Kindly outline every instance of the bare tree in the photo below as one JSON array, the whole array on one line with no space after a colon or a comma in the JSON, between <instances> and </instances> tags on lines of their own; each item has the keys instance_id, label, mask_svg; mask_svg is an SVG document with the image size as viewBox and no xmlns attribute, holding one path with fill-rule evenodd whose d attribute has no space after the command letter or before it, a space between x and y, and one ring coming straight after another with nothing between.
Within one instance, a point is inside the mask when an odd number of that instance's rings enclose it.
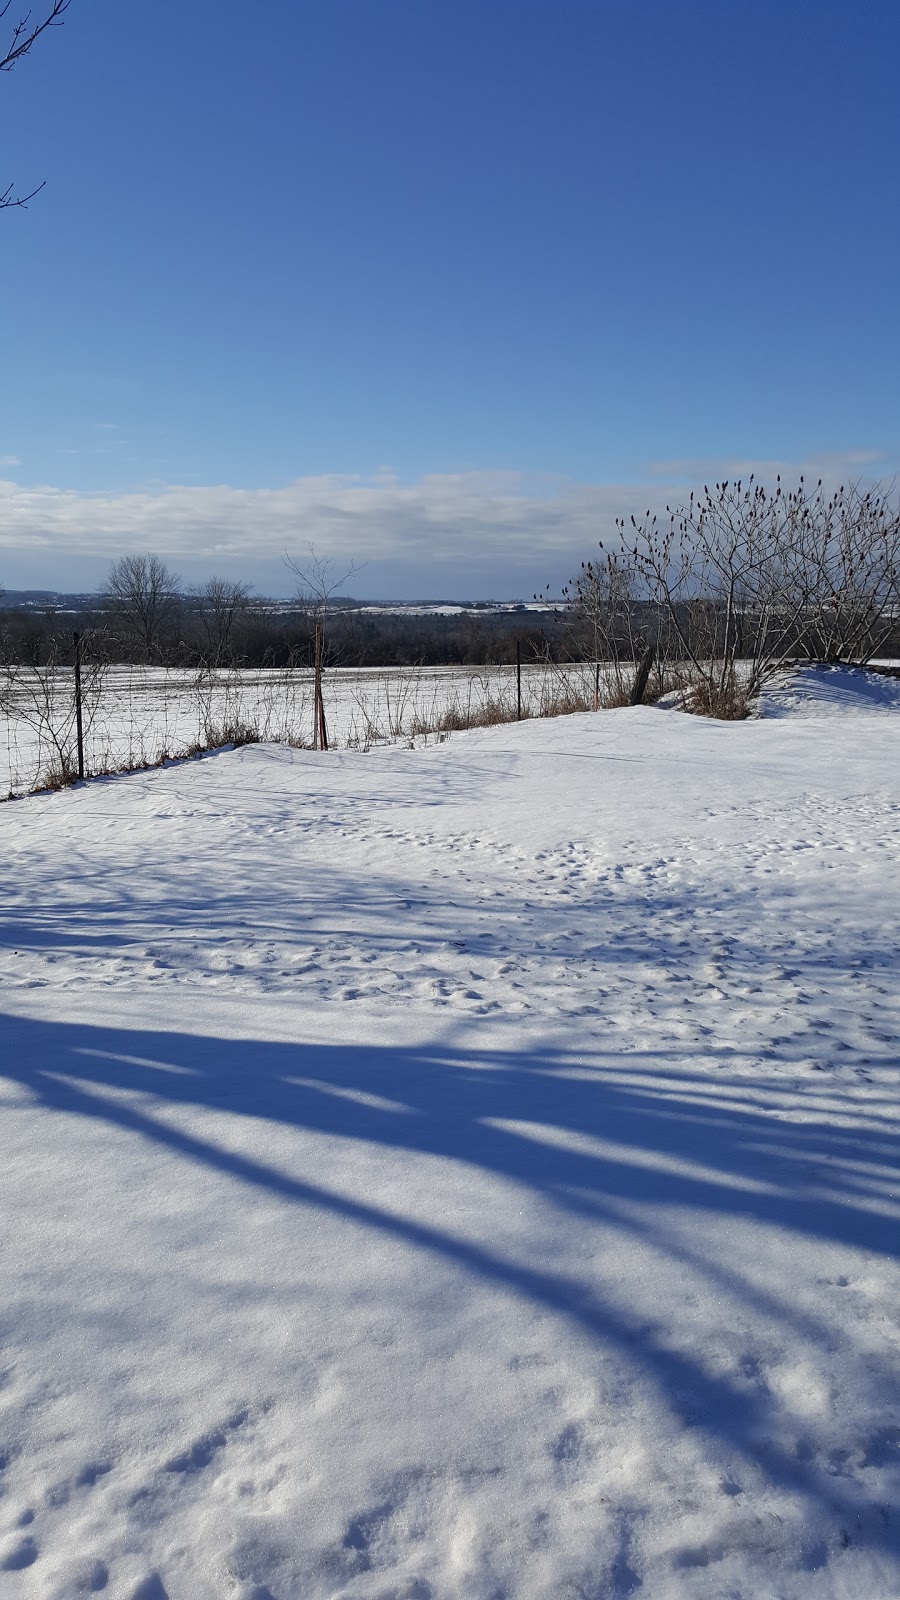
<instances>
[{"instance_id":1,"label":"bare tree","mask_svg":"<svg viewBox=\"0 0 900 1600\"><path fill-rule=\"evenodd\" d=\"M146 659L151 660L160 654L163 641L178 613L180 602L178 590L181 578L169 570L157 555L151 554L129 554L112 563L107 579L102 591L109 611L120 620Z\"/></svg>"},{"instance_id":2,"label":"bare tree","mask_svg":"<svg viewBox=\"0 0 900 1600\"><path fill-rule=\"evenodd\" d=\"M282 559L297 580L296 599L298 608L320 627L323 644L325 636L329 611L335 597L349 580L364 568L365 564L352 561L345 567L338 567L335 561L321 552L311 542L307 547L307 556L299 560L286 554Z\"/></svg>"},{"instance_id":3,"label":"bare tree","mask_svg":"<svg viewBox=\"0 0 900 1600\"><path fill-rule=\"evenodd\" d=\"M298 561L285 553L284 562L298 580L297 595L298 607L308 615L315 628L314 744L316 748L327 749L328 744L322 684L322 677L325 661L328 612L335 596L349 579L361 570L361 564L353 562L346 568L339 569L334 561L318 550L314 544L309 543L306 561Z\"/></svg>"},{"instance_id":4,"label":"bare tree","mask_svg":"<svg viewBox=\"0 0 900 1600\"><path fill-rule=\"evenodd\" d=\"M246 617L250 608L251 587L240 582L214 576L193 592L202 631L206 638L209 665L219 666L233 658L235 632L242 619Z\"/></svg>"},{"instance_id":5,"label":"bare tree","mask_svg":"<svg viewBox=\"0 0 900 1600\"><path fill-rule=\"evenodd\" d=\"M64 15L72 0L53 0L46 4L36 18L31 8L13 24L11 35L4 54L0 55L0 72L9 72L28 55L39 37L50 28L62 25ZM0 194L0 209L25 206L45 185L41 182L25 196L16 196L12 182ZM6 0L0 6L0 23L12 9L13 0Z\"/></svg>"}]
</instances>

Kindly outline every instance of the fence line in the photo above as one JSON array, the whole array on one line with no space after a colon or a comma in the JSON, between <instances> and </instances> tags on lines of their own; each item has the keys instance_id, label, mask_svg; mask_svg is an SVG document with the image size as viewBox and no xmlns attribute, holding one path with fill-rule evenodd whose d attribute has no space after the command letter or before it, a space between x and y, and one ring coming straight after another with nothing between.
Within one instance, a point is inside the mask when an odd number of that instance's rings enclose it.
<instances>
[{"instance_id":1,"label":"fence line","mask_svg":"<svg viewBox=\"0 0 900 1600\"><path fill-rule=\"evenodd\" d=\"M594 662L561 665L542 661L483 667L331 668L319 671L320 695L315 668L285 668L193 670L114 665L92 660L84 638L76 639L75 666L0 666L0 798L60 786L77 777L136 770L229 744L271 740L306 749L323 745L326 706L330 747L365 749L382 742L438 736L484 724L593 708L602 673ZM603 663L604 683L619 670Z\"/></svg>"}]
</instances>

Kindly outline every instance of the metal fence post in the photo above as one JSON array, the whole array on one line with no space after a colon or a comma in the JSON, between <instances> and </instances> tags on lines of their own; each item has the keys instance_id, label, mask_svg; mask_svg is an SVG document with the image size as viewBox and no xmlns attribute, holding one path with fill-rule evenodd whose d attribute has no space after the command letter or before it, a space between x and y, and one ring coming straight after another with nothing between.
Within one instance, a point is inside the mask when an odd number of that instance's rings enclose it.
<instances>
[{"instance_id":1,"label":"metal fence post","mask_svg":"<svg viewBox=\"0 0 900 1600\"><path fill-rule=\"evenodd\" d=\"M317 622L315 632L315 681L314 694L315 748L327 751L328 745L324 706L322 679L323 671L324 641L322 628Z\"/></svg>"},{"instance_id":2,"label":"metal fence post","mask_svg":"<svg viewBox=\"0 0 900 1600\"><path fill-rule=\"evenodd\" d=\"M78 775L79 780L84 780L84 759L83 736L81 672L81 634L77 631L73 631L74 649L75 706L76 726Z\"/></svg>"}]
</instances>

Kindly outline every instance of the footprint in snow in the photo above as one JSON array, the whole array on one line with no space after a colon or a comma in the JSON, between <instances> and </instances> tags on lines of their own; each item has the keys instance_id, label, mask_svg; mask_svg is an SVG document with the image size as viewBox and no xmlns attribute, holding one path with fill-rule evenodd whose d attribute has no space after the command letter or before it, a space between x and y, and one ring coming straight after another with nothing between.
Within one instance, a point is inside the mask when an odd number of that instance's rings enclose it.
<instances>
[{"instance_id":1,"label":"footprint in snow","mask_svg":"<svg viewBox=\"0 0 900 1600\"><path fill-rule=\"evenodd\" d=\"M57 1569L54 1575L54 1587L48 1592L53 1600L73 1600L76 1596L100 1593L106 1589L109 1582L109 1570L103 1561L94 1557L76 1557Z\"/></svg>"},{"instance_id":2,"label":"footprint in snow","mask_svg":"<svg viewBox=\"0 0 900 1600\"><path fill-rule=\"evenodd\" d=\"M34 1539L29 1535L14 1540L5 1547L0 1555L0 1572L20 1571L32 1566L38 1557L39 1551Z\"/></svg>"},{"instance_id":3,"label":"footprint in snow","mask_svg":"<svg viewBox=\"0 0 900 1600\"><path fill-rule=\"evenodd\" d=\"M168 1592L165 1588L160 1577L157 1572L152 1572L140 1580L130 1595L128 1600L169 1600Z\"/></svg>"}]
</instances>

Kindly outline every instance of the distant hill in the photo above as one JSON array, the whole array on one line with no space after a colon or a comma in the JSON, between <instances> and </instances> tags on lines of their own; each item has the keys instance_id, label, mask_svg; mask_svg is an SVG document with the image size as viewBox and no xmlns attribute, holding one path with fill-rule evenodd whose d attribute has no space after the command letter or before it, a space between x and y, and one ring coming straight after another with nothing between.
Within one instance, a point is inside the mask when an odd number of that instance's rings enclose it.
<instances>
[{"instance_id":1,"label":"distant hill","mask_svg":"<svg viewBox=\"0 0 900 1600\"><path fill-rule=\"evenodd\" d=\"M494 614L549 610L554 603L525 602L520 600L464 600L370 601L346 597L332 597L331 608L336 611L358 611L370 614L397 615L459 614L470 611ZM99 609L103 603L103 597L96 592L70 593L41 589L24 590L10 589L0 593L0 609L62 613L79 613ZM258 608L277 613L292 614L302 608L295 597L270 599L259 595L250 602ZM185 595L185 600L191 604L193 597Z\"/></svg>"}]
</instances>

